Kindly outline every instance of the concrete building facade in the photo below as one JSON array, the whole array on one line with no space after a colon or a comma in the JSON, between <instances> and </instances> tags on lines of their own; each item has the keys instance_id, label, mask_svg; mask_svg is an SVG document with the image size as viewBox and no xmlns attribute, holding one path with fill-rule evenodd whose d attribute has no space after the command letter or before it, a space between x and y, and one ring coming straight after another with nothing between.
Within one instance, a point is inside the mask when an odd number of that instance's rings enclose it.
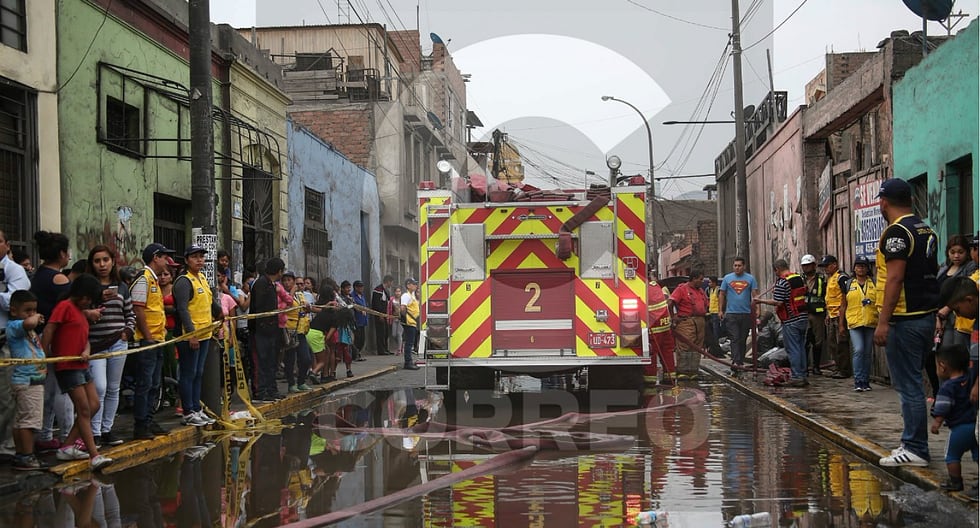
<instances>
[{"instance_id":1,"label":"concrete building facade","mask_svg":"<svg viewBox=\"0 0 980 528\"><path fill-rule=\"evenodd\" d=\"M289 261L297 274L316 277L319 281L328 276L340 282L344 280L362 280L370 286L381 282L381 248L380 211L377 182L374 175L345 157L337 148L321 139L298 123L290 122L288 142L289 146L289 194L293 199L289 212L289 233L288 237ZM318 249L325 244L326 256Z\"/></svg>"},{"instance_id":2,"label":"concrete building facade","mask_svg":"<svg viewBox=\"0 0 980 528\"><path fill-rule=\"evenodd\" d=\"M288 112L293 120L332 145L352 162L365 168L377 177L381 226L381 270L400 278L415 276L419 273L417 188L419 181L440 179L435 163L447 159L460 174L466 170L465 129L465 95L459 91L464 86L462 76L452 64L448 54L436 44L432 56L422 57L417 31L390 32L380 24L277 27L238 30L283 66L287 92L293 100Z\"/></svg>"},{"instance_id":3,"label":"concrete building facade","mask_svg":"<svg viewBox=\"0 0 980 528\"><path fill-rule=\"evenodd\" d=\"M56 0L33 0L29 2L4 3L3 22L0 26L0 228L14 248L30 249L33 233L39 229L58 231L61 226L60 210L61 196L59 172L58 129L58 105L59 79L57 65Z\"/></svg>"},{"instance_id":4,"label":"concrete building facade","mask_svg":"<svg viewBox=\"0 0 980 528\"><path fill-rule=\"evenodd\" d=\"M73 78L72 89L59 93L61 174L61 192L67 198L60 203L61 229L69 237L76 255L83 255L94 245L104 243L117 250L121 263L139 263L141 248L153 239L179 250L191 242L190 118L188 92L187 3L179 0L145 0L123 4L104 0L65 0L59 8L59 79ZM235 268L283 254L287 227L285 194L288 175L285 164L286 98L278 85L282 82L279 67L255 52L227 26L212 28L212 60L216 191L218 195L219 245L235 247ZM247 200L249 193L264 201L262 208ZM260 235L266 243L258 244L253 239Z\"/></svg>"},{"instance_id":5,"label":"concrete building facade","mask_svg":"<svg viewBox=\"0 0 980 528\"><path fill-rule=\"evenodd\" d=\"M915 190L918 213L939 233L942 248L951 235L976 233L978 225L978 198L980 175L980 106L977 95L980 91L980 83L978 57L980 22L975 18L966 29L931 53L918 65L908 70L903 78L894 87L894 176L909 180Z\"/></svg>"},{"instance_id":6,"label":"concrete building facade","mask_svg":"<svg viewBox=\"0 0 980 528\"><path fill-rule=\"evenodd\" d=\"M922 59L922 42L920 34L896 31L878 45L878 51L870 54L845 54L841 57L829 56L827 62L828 90L824 96L811 104L804 115L803 132L806 151L805 156L806 185L813 185L817 198L817 222L807 224L818 226L817 239L807 246L810 253L832 253L845 263L852 262L855 256L862 255L873 258L876 245L884 226L877 205L876 193L883 180L894 176L893 131L894 85L905 73ZM930 46L935 47L944 42L945 37L929 37Z\"/></svg>"}]
</instances>

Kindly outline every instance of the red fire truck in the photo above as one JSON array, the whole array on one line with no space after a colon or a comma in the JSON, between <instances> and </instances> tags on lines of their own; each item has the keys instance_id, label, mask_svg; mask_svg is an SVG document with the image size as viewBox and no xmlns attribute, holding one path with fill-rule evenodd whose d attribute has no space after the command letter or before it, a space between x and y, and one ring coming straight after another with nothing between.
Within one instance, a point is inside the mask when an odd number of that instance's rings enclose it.
<instances>
[{"instance_id":1,"label":"red fire truck","mask_svg":"<svg viewBox=\"0 0 980 528\"><path fill-rule=\"evenodd\" d=\"M489 189L475 201L468 185L453 185L453 190L437 190L432 182L422 182L418 193L420 256L421 350L427 366L426 386L433 389L492 388L496 370L541 376L589 368L589 388L642 388L642 367L650 362L647 335L645 204L648 190L642 177L632 177L619 185L576 189L540 190L532 187Z\"/></svg>"}]
</instances>

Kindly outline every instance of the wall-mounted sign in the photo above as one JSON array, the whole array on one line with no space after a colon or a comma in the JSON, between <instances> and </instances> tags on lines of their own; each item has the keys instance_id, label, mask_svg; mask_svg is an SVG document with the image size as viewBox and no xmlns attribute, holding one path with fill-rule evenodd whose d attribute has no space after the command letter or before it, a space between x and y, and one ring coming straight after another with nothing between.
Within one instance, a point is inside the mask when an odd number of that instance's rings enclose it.
<instances>
[{"instance_id":1,"label":"wall-mounted sign","mask_svg":"<svg viewBox=\"0 0 980 528\"><path fill-rule=\"evenodd\" d=\"M882 182L878 180L873 180L858 185L855 189L852 204L852 208L854 216L854 231L855 257L862 256L874 260L876 255L876 248L882 233L886 226L886 222L881 214L880 201L877 196Z\"/></svg>"}]
</instances>

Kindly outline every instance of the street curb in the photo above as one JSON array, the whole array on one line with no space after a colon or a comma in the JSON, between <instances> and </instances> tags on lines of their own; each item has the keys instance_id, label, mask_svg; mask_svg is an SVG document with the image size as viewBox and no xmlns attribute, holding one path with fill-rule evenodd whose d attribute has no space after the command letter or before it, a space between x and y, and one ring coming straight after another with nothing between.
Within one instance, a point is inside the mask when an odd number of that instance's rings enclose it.
<instances>
[{"instance_id":1,"label":"street curb","mask_svg":"<svg viewBox=\"0 0 980 528\"><path fill-rule=\"evenodd\" d=\"M167 456L200 443L206 436L199 428L191 426L180 426L173 429L166 435L149 440L129 441L121 445L99 451L114 460L113 464L106 468L105 474L111 474ZM398 370L398 366L393 365L349 378L337 380L301 393L287 394L284 399L255 406L266 418L279 418L309 408L312 403L331 393L356 383L384 375ZM82 460L62 463L51 467L48 471L66 480L89 473L89 460ZM248 436L246 431L242 436Z\"/></svg>"},{"instance_id":2,"label":"street curb","mask_svg":"<svg viewBox=\"0 0 980 528\"><path fill-rule=\"evenodd\" d=\"M904 481L913 483L927 490L938 490L940 483L928 469L914 467L883 467L878 464L879 459L890 454L890 451L871 441L817 414L806 411L777 395L757 389L710 366L702 365L701 369L718 379L731 385L741 392L772 407L806 428L815 432L835 444L851 452L873 465L891 474Z\"/></svg>"}]
</instances>

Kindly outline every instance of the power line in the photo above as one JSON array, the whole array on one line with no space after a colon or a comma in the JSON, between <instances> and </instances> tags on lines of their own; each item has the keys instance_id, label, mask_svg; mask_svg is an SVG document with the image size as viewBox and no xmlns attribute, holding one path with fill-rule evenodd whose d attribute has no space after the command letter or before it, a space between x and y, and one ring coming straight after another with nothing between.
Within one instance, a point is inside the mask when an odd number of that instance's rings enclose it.
<instances>
[{"instance_id":1,"label":"power line","mask_svg":"<svg viewBox=\"0 0 980 528\"><path fill-rule=\"evenodd\" d=\"M397 11L392 5L390 0L386 0L386 1L388 5L395 17L401 25L401 26L403 30L408 30L408 28L406 24L402 21Z\"/></svg>"},{"instance_id":2,"label":"power line","mask_svg":"<svg viewBox=\"0 0 980 528\"><path fill-rule=\"evenodd\" d=\"M808 0L803 0L788 16L768 33L760 39L753 43L749 45L742 48L743 52L753 47L766 40L770 36L772 35L779 29L788 21L806 4Z\"/></svg>"},{"instance_id":3,"label":"power line","mask_svg":"<svg viewBox=\"0 0 980 528\"><path fill-rule=\"evenodd\" d=\"M741 17L740 29L744 29L748 24L752 18L756 15L761 8L762 4L764 0L753 0L746 11L745 15Z\"/></svg>"},{"instance_id":4,"label":"power line","mask_svg":"<svg viewBox=\"0 0 980 528\"><path fill-rule=\"evenodd\" d=\"M674 16L641 4L634 0L625 0L629 3L642 9L659 15L669 19L691 25L715 30L728 31L728 29L726 28L699 23Z\"/></svg>"},{"instance_id":5,"label":"power line","mask_svg":"<svg viewBox=\"0 0 980 528\"><path fill-rule=\"evenodd\" d=\"M71 74L62 85L51 92L56 94L68 86L76 75L87 58L91 50L101 31L107 22L108 14L112 4L112 0L109 0L103 12L103 18L81 58Z\"/></svg>"}]
</instances>

